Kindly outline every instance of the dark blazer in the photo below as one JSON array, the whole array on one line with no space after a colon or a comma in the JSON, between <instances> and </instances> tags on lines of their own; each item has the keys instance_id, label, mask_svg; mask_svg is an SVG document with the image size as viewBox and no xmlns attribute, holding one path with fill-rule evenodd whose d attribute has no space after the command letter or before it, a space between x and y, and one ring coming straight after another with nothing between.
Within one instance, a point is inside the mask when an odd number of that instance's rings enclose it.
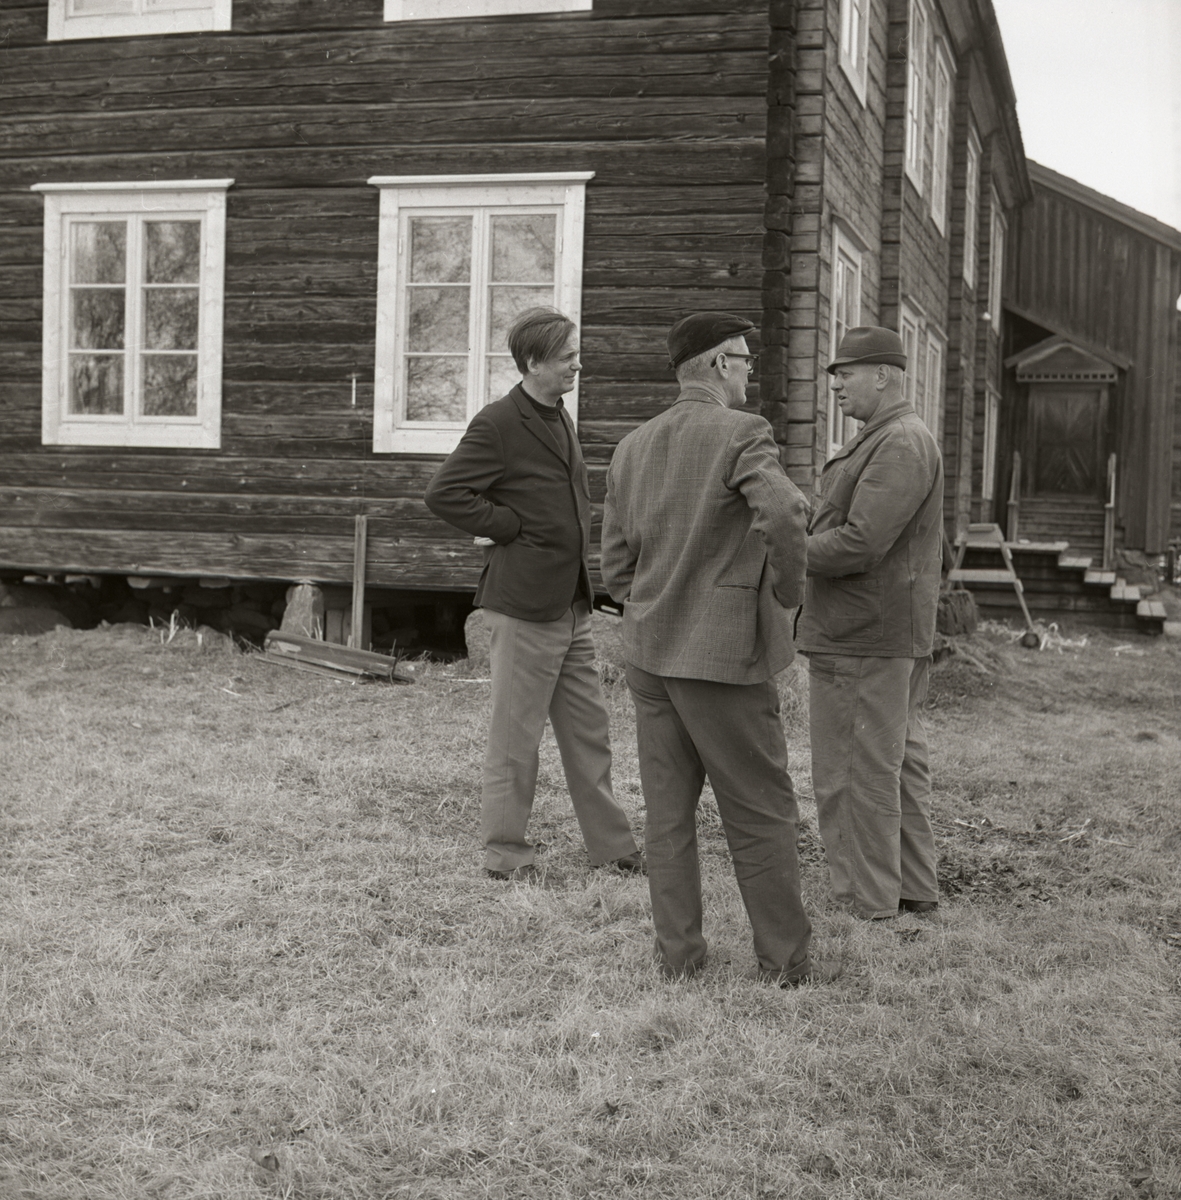
<instances>
[{"instance_id":1,"label":"dark blazer","mask_svg":"<svg viewBox=\"0 0 1181 1200\"><path fill-rule=\"evenodd\" d=\"M458 445L435 474L425 493L426 504L434 514L472 536L490 538L496 545L485 550L486 561L476 592L475 605L529 621L555 621L568 610L577 592L592 597L588 568L591 510L587 472L573 424L562 407L558 412L567 434L564 448L518 384L508 395L478 411Z\"/></svg>"}]
</instances>

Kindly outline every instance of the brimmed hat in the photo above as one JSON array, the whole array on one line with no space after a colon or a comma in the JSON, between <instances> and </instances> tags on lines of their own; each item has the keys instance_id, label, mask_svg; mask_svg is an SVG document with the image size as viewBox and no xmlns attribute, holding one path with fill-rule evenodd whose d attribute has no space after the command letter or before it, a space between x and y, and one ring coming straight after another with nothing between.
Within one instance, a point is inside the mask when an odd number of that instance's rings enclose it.
<instances>
[{"instance_id":1,"label":"brimmed hat","mask_svg":"<svg viewBox=\"0 0 1181 1200\"><path fill-rule=\"evenodd\" d=\"M900 335L895 331L886 328L873 326L848 328L837 349L836 356L826 369L831 375L838 366L854 363L884 363L896 366L905 371L907 366L907 358Z\"/></svg>"},{"instance_id":2,"label":"brimmed hat","mask_svg":"<svg viewBox=\"0 0 1181 1200\"><path fill-rule=\"evenodd\" d=\"M667 339L670 367L674 369L683 362L734 337L747 335L755 330L757 326L745 319L725 312L698 312L680 319L672 326Z\"/></svg>"}]
</instances>

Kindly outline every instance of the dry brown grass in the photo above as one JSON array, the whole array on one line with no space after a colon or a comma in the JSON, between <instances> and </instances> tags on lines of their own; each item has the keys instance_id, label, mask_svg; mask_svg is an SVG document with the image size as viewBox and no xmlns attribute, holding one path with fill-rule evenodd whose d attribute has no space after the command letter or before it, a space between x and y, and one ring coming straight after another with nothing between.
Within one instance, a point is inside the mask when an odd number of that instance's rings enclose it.
<instances>
[{"instance_id":1,"label":"dry brown grass","mask_svg":"<svg viewBox=\"0 0 1181 1200\"><path fill-rule=\"evenodd\" d=\"M1181 1195L1181 1081L1177 1041L1181 962L1179 645L1135 639L1132 654L1101 633L1078 652L1029 654L984 635L971 648L981 667L957 656L936 671L931 710L944 899L938 919L861 924L830 906L814 831L804 833L805 889L823 952L847 964L837 986L782 993L754 983L747 928L713 810L701 813L712 969L690 986L665 983L652 970L645 884L586 868L552 744L546 747L533 834L546 843L544 887L496 884L481 877L475 831L486 686L460 668L420 663L415 687L351 686L286 672L254 656L201 652L191 640L121 628L0 643L0 1197L36 1200L351 1198L747 1197L1070 1200ZM642 815L627 689L610 684L619 794L640 827ZM811 822L801 680L796 672L782 682L796 777Z\"/></svg>"}]
</instances>

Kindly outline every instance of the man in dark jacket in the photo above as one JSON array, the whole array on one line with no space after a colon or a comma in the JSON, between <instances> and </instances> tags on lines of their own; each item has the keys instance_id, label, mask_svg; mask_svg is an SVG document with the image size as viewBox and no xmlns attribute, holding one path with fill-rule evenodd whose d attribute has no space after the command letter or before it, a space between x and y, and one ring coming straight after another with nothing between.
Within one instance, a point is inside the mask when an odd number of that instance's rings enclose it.
<instances>
[{"instance_id":1,"label":"man in dark jacket","mask_svg":"<svg viewBox=\"0 0 1181 1200\"><path fill-rule=\"evenodd\" d=\"M592 864L613 863L624 871L642 872L643 866L626 814L612 796L608 723L591 640L591 588L587 564L591 514L588 479L577 436L561 397L574 387L580 367L577 328L565 315L549 309L531 309L517 318L509 332L508 345L524 378L508 395L480 410L429 485L424 499L433 513L485 543L486 563L474 598L490 631L491 716L482 787L482 829L487 874L500 880L534 875L534 847L524 840L538 773L538 749L548 715L557 741L573 805Z\"/></svg>"},{"instance_id":2,"label":"man in dark jacket","mask_svg":"<svg viewBox=\"0 0 1181 1200\"><path fill-rule=\"evenodd\" d=\"M833 455L821 473L817 506L809 525L805 600L797 628L797 647L809 657L812 768L819 827L828 860L833 896L867 919L895 916L900 909L927 913L937 907L936 855L930 820L930 778L926 737L919 711L926 697L941 571L943 470L937 442L903 394L906 358L899 334L880 327L856 327L847 331L828 370L841 412L864 423L861 432Z\"/></svg>"}]
</instances>

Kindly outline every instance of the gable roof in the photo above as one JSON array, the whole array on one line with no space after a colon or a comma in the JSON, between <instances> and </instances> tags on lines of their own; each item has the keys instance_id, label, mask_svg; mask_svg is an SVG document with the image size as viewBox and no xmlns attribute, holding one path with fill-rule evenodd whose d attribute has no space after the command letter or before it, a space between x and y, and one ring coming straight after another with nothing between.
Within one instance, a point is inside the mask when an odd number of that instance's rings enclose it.
<instances>
[{"instance_id":1,"label":"gable roof","mask_svg":"<svg viewBox=\"0 0 1181 1200\"><path fill-rule=\"evenodd\" d=\"M1005 367L1016 367L1017 380L1024 382L1062 382L1115 383L1118 377L1116 366L1113 362L1084 348L1065 336L1054 335L1005 360Z\"/></svg>"}]
</instances>

